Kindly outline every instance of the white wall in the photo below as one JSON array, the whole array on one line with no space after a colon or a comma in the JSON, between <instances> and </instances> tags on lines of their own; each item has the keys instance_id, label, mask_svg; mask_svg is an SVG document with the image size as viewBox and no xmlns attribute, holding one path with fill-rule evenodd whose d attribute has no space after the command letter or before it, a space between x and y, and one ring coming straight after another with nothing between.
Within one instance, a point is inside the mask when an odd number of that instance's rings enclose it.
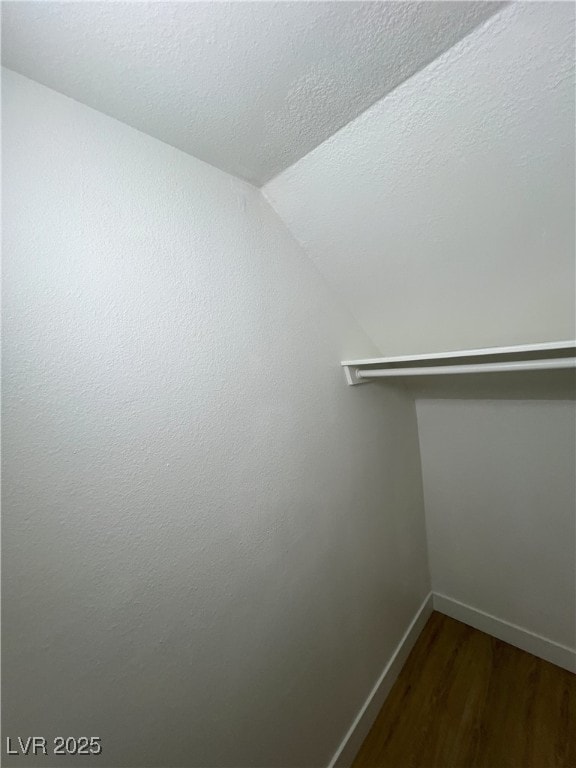
<instances>
[{"instance_id":1,"label":"white wall","mask_svg":"<svg viewBox=\"0 0 576 768\"><path fill-rule=\"evenodd\" d=\"M4 73L4 555L4 735L98 735L105 745L98 766L321 766L327 763L429 589L415 413L410 397L382 387L346 388L339 365L342 357L372 354L376 349L335 301L318 274L257 190L176 150L13 73ZM62 764L62 760L38 757L37 765Z\"/></svg>"},{"instance_id":2,"label":"white wall","mask_svg":"<svg viewBox=\"0 0 576 768\"><path fill-rule=\"evenodd\" d=\"M264 187L265 193L312 259L385 354L403 354L568 339L575 337L576 316L574 78L574 5L566 3L513 3ZM433 589L559 643L574 647L575 576L574 461L574 419L570 404L541 400L575 396L574 377L560 375L515 375L484 378L452 377L411 387L417 397L426 392L456 399L418 405Z\"/></svg>"},{"instance_id":3,"label":"white wall","mask_svg":"<svg viewBox=\"0 0 576 768\"><path fill-rule=\"evenodd\" d=\"M570 3L513 3L264 187L265 193L321 271L347 301L349 308L385 354L400 354L574 338L576 288L574 166L574 5Z\"/></svg>"},{"instance_id":4,"label":"white wall","mask_svg":"<svg viewBox=\"0 0 576 768\"><path fill-rule=\"evenodd\" d=\"M435 591L576 651L576 405L565 401L475 401L422 399L417 402L432 583Z\"/></svg>"}]
</instances>

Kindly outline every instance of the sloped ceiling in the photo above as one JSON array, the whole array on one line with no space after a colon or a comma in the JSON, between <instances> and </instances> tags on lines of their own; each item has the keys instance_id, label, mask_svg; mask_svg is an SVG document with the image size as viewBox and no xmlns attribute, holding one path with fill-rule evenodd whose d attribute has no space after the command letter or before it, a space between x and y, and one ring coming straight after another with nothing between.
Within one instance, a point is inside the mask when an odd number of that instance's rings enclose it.
<instances>
[{"instance_id":1,"label":"sloped ceiling","mask_svg":"<svg viewBox=\"0 0 576 768\"><path fill-rule=\"evenodd\" d=\"M561 3L521 3L504 10L263 188L266 195L320 270L346 300L354 315L384 353L407 353L575 338L574 4Z\"/></svg>"},{"instance_id":2,"label":"sloped ceiling","mask_svg":"<svg viewBox=\"0 0 576 768\"><path fill-rule=\"evenodd\" d=\"M260 183L284 168L262 190L321 272L343 298L362 326L385 355L553 340L575 337L574 5L570 3L520 3L511 5L472 3L99 3L8 2L3 4L3 55L10 67L228 171Z\"/></svg>"},{"instance_id":3,"label":"sloped ceiling","mask_svg":"<svg viewBox=\"0 0 576 768\"><path fill-rule=\"evenodd\" d=\"M8 67L229 172L260 185L302 157L353 118L475 28L504 4L492 2L110 2L3 2L2 7L2 62Z\"/></svg>"}]
</instances>

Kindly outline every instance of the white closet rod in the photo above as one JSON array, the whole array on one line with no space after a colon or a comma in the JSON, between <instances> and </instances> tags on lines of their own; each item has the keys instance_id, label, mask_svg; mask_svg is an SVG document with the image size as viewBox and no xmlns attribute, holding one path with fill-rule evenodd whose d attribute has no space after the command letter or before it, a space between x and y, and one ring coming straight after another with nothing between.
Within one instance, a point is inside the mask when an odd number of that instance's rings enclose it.
<instances>
[{"instance_id":1,"label":"white closet rod","mask_svg":"<svg viewBox=\"0 0 576 768\"><path fill-rule=\"evenodd\" d=\"M356 369L356 376L362 379L415 376L438 375L442 374L446 375L468 373L538 370L547 369L557 369L576 368L576 359L558 358L559 359L538 360L514 362L506 362L484 363L461 365L449 365L412 368L380 369L366 370Z\"/></svg>"},{"instance_id":2,"label":"white closet rod","mask_svg":"<svg viewBox=\"0 0 576 768\"><path fill-rule=\"evenodd\" d=\"M363 359L350 360L341 362L343 366L356 366L372 364L382 364L436 360L452 358L456 359L470 357L491 356L507 354L523 354L535 352L551 352L570 350L576 350L576 340L565 340L557 342L549 342L511 346L457 350L446 352L432 353Z\"/></svg>"}]
</instances>

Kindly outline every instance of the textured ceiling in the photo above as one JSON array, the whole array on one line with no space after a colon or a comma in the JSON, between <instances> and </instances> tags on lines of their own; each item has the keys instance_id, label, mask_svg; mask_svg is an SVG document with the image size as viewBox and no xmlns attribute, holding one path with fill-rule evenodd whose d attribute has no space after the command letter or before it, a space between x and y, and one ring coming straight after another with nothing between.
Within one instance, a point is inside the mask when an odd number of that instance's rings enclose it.
<instances>
[{"instance_id":1,"label":"textured ceiling","mask_svg":"<svg viewBox=\"0 0 576 768\"><path fill-rule=\"evenodd\" d=\"M225 170L259 184L287 168L480 24L500 7L502 3L470 2L135 2L3 2L2 7L2 49L4 65Z\"/></svg>"},{"instance_id":2,"label":"textured ceiling","mask_svg":"<svg viewBox=\"0 0 576 768\"><path fill-rule=\"evenodd\" d=\"M509 6L263 188L266 195L323 274L336 287L366 331L385 354L535 342L575 337L574 77L574 5L566 3L523 3Z\"/></svg>"}]
</instances>

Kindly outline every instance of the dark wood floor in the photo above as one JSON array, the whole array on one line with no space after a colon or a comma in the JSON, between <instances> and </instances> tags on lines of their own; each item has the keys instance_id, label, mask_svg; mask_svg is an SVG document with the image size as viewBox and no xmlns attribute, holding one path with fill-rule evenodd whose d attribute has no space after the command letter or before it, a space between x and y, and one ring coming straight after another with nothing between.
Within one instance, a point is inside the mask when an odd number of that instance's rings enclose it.
<instances>
[{"instance_id":1,"label":"dark wood floor","mask_svg":"<svg viewBox=\"0 0 576 768\"><path fill-rule=\"evenodd\" d=\"M434 611L423 631L354 762L354 768L576 768L576 676L551 664Z\"/></svg>"}]
</instances>

